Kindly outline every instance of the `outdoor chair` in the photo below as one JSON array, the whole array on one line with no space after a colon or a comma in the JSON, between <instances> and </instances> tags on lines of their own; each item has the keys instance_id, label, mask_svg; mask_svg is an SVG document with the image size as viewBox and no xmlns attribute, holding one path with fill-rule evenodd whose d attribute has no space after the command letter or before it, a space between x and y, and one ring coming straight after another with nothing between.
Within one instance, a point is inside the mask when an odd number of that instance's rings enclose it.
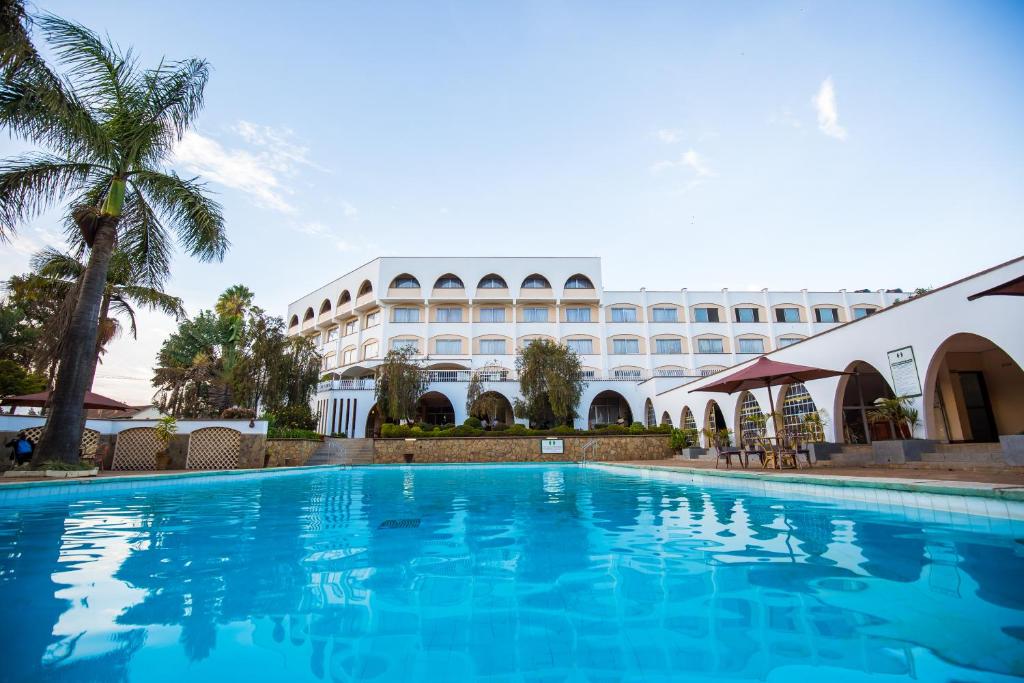
<instances>
[{"instance_id":1,"label":"outdoor chair","mask_svg":"<svg viewBox=\"0 0 1024 683\"><path fill-rule=\"evenodd\" d=\"M786 447L785 437L759 437L760 446L764 451L764 456L762 460L762 469L773 469L798 468L795 451Z\"/></svg>"}]
</instances>

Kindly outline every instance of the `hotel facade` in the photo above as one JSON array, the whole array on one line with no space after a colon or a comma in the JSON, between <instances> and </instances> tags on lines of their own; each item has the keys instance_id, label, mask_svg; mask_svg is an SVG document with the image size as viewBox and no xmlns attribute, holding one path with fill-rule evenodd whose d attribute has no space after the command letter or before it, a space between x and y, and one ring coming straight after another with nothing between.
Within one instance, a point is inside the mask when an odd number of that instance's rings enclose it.
<instances>
[{"instance_id":1,"label":"hotel facade","mask_svg":"<svg viewBox=\"0 0 1024 683\"><path fill-rule=\"evenodd\" d=\"M288 334L313 336L323 357L322 378L315 399L321 433L358 437L371 436L382 420L374 407L373 374L389 349L409 346L429 374L430 388L421 402L419 419L436 423L460 423L467 417L466 394L471 372L478 371L501 405L490 418L513 422L511 405L519 393L514 368L516 351L535 340L546 339L568 345L580 356L588 383L575 425L581 429L622 420L652 423L651 398L668 390L873 314L906 297L898 290L779 291L691 290L605 290L599 257L481 258L381 257L362 266L288 305Z\"/></svg>"}]
</instances>

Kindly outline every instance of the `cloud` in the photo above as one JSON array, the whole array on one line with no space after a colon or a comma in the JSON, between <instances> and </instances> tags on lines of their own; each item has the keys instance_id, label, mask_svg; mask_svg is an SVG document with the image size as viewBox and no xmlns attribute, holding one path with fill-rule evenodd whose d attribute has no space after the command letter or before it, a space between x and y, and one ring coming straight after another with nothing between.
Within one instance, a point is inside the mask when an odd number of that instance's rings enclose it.
<instances>
[{"instance_id":1,"label":"cloud","mask_svg":"<svg viewBox=\"0 0 1024 683\"><path fill-rule=\"evenodd\" d=\"M818 127L825 134L839 140L846 140L847 130L838 123L838 110L834 85L830 75L822 83L817 93L812 99L812 103L817 113Z\"/></svg>"},{"instance_id":2,"label":"cloud","mask_svg":"<svg viewBox=\"0 0 1024 683\"><path fill-rule=\"evenodd\" d=\"M227 149L218 142L193 131L187 131L175 149L173 164L181 166L204 179L241 191L254 197L258 205L284 213L294 213L295 209L285 198L286 192L278 177L287 166L287 161L282 165L282 159L267 158L267 155L256 155L241 149Z\"/></svg>"},{"instance_id":3,"label":"cloud","mask_svg":"<svg viewBox=\"0 0 1024 683\"><path fill-rule=\"evenodd\" d=\"M342 200L342 209L344 217L349 218L355 218L358 214L357 208L347 201Z\"/></svg>"},{"instance_id":4,"label":"cloud","mask_svg":"<svg viewBox=\"0 0 1024 683\"><path fill-rule=\"evenodd\" d=\"M657 162L651 166L651 170L655 173L659 173L679 168L687 168L691 171L699 178L714 177L716 174L707 164L705 159L697 152L691 148L685 152L676 160L665 160Z\"/></svg>"},{"instance_id":5,"label":"cloud","mask_svg":"<svg viewBox=\"0 0 1024 683\"><path fill-rule=\"evenodd\" d=\"M683 131L680 129L661 129L656 132L656 137L662 142L668 144L675 144L681 142L683 138Z\"/></svg>"}]
</instances>

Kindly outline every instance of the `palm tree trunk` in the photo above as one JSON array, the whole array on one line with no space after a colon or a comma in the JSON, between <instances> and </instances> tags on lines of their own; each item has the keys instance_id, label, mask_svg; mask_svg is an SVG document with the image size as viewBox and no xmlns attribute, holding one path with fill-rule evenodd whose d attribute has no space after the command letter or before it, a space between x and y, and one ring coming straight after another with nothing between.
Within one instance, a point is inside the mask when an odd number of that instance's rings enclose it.
<instances>
[{"instance_id":1,"label":"palm tree trunk","mask_svg":"<svg viewBox=\"0 0 1024 683\"><path fill-rule=\"evenodd\" d=\"M63 345L55 388L51 397L51 407L46 425L33 458L34 464L49 460L78 461L82 434L84 410L83 405L85 393L89 388L94 370L99 317L110 261L114 247L119 216L104 215L99 220L87 267L82 277L81 289Z\"/></svg>"}]
</instances>

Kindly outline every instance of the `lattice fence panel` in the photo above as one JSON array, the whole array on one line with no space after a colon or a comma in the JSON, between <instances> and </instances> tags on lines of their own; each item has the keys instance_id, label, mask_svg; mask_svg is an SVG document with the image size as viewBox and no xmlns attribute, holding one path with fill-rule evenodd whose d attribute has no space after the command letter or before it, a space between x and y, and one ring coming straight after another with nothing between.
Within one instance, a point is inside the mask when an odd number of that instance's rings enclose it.
<instances>
[{"instance_id":1,"label":"lattice fence panel","mask_svg":"<svg viewBox=\"0 0 1024 683\"><path fill-rule=\"evenodd\" d=\"M233 429L222 427L210 427L194 431L190 433L186 469L236 469L240 458L241 432Z\"/></svg>"},{"instance_id":2,"label":"lattice fence panel","mask_svg":"<svg viewBox=\"0 0 1024 683\"><path fill-rule=\"evenodd\" d=\"M97 453L100 435L98 431L90 429L85 429L82 439L81 446L81 454L85 456L93 456ZM25 429L27 439L37 446L45 427L41 426Z\"/></svg>"},{"instance_id":3,"label":"lattice fence panel","mask_svg":"<svg viewBox=\"0 0 1024 683\"><path fill-rule=\"evenodd\" d=\"M164 448L157 436L156 428L148 427L139 427L122 430L117 436L112 466L112 470L156 470L156 455Z\"/></svg>"}]
</instances>

